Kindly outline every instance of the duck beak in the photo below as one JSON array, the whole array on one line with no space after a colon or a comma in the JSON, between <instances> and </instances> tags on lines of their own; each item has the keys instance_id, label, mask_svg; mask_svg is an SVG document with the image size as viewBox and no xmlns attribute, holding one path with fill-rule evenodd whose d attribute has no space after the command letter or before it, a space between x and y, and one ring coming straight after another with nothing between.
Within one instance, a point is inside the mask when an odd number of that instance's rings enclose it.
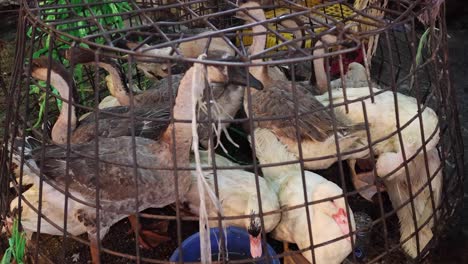
<instances>
[{"instance_id":1,"label":"duck beak","mask_svg":"<svg viewBox=\"0 0 468 264\"><path fill-rule=\"evenodd\" d=\"M261 238L261 234L260 234L256 237L253 236L249 234L250 244L250 252L252 257L254 258L258 258L262 256L262 249Z\"/></svg>"},{"instance_id":2,"label":"duck beak","mask_svg":"<svg viewBox=\"0 0 468 264\"><path fill-rule=\"evenodd\" d=\"M257 79L252 75L249 73L247 77L246 71L243 67L239 67L233 66L232 67L228 67L228 83L247 87L247 79L249 82L249 87L259 90L263 90L263 84Z\"/></svg>"},{"instance_id":3,"label":"duck beak","mask_svg":"<svg viewBox=\"0 0 468 264\"><path fill-rule=\"evenodd\" d=\"M348 220L347 215L344 209L342 208L340 208L337 213L332 215L332 216L334 220L342 231L343 235L348 235L350 231L349 228ZM348 239L346 240L350 241L350 236L349 236L345 238Z\"/></svg>"}]
</instances>

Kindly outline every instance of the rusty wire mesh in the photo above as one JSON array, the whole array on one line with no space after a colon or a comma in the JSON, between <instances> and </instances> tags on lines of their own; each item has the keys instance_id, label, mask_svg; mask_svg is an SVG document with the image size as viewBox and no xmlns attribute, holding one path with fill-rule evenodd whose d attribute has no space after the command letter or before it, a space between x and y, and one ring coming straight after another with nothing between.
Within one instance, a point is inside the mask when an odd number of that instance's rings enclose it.
<instances>
[{"instance_id":1,"label":"rusty wire mesh","mask_svg":"<svg viewBox=\"0 0 468 264\"><path fill-rule=\"evenodd\" d=\"M38 226L28 245L28 258L34 262L72 263L76 251L80 253L79 264L91 259L87 249L90 243L86 235L72 234L67 228L68 214L77 212L62 211L62 218L43 214L41 202L29 201L25 197L10 205L12 199L27 192L13 164L12 146L30 136L40 140L39 151L53 144L65 150L65 165L71 156L82 154L74 152L70 137L74 132L68 120L65 145L51 141L51 127L60 115L60 103L72 102L78 117L88 112L129 121L127 136L136 136L135 122L180 123L172 114L162 119L106 112L97 108L99 103L108 93L104 71L99 69L98 61L105 59L116 60L131 99L139 93L128 88L137 87L144 91L165 79L163 88L171 91L176 85L173 74L185 72L194 62L220 66L236 65L247 69L253 65L280 66L283 74L294 84L283 92L294 100L291 112L254 117L253 89L248 88L245 94L246 112L220 122L230 124L229 133L240 146L236 147L222 136L228 155L218 146L216 153L227 156L239 166L204 166L208 171L211 167L215 175L226 170L247 170L254 174L257 193L263 169L295 164L300 165L300 179L307 182L305 167L311 162L333 158L337 161L332 166L315 171L342 188L347 209L370 220L365 223L352 232L355 236L332 237L319 245L313 243L314 228L305 227L303 236L310 238L313 246L285 251L280 243L263 232L263 242L273 246L277 254L263 256L261 260L268 262L309 251L313 253L318 248L349 239L351 248L362 250L358 255L354 249L344 261L348 263L402 263L411 258L403 254L402 245L414 237L416 259L421 261L436 244L441 233L449 226L460 204L463 172L461 142L455 96L449 80L444 6L435 11L429 1L370 1L359 9L357 1L260 1L268 20L246 24L233 15L248 11L239 7L241 1L220 0L174 1L24 1L22 1L15 66L8 94L8 109L2 153L1 189L3 217L15 215L21 220L28 216L34 222L57 229L59 236L42 235ZM379 158L374 156L376 146L387 139L401 141L404 130L412 121L423 127L427 121L422 119L422 113L430 107L438 115L437 131L416 133L425 142L410 154L403 152L404 163L398 166L406 171L399 176L409 197L396 208L385 191L378 191L371 203L359 195L361 191L377 186L390 186L390 176L376 178L374 183L360 189L352 184L351 173L345 161L352 154L367 151L372 164ZM198 231L198 216L190 215L179 200L172 205L140 212L136 207L124 208L123 214L137 213L145 224L160 220L169 221L168 233L171 239L152 250L139 249L138 235L127 235L128 223L124 220L115 224L97 245L103 263L125 263L129 262L168 263L170 254L190 235ZM262 124L288 121L298 142L302 142L301 121L311 115L325 112L332 116L330 135L337 150L330 156L305 157L301 146L295 159L267 163L257 160L255 130ZM336 102L318 109L299 109L299 95L295 87L300 81L312 93L321 93L315 82L321 77L326 79L325 95L332 92L330 81L346 77L347 67L354 60L366 66L365 86L383 89L377 92L370 88L367 96ZM366 112L370 102L385 91L397 92L413 97L417 109L408 121L400 121L397 113L380 113L382 122L396 114L396 127L382 139L371 138L372 128L368 116L378 113ZM360 105L364 114L364 148L343 149L339 142L341 125L334 113L339 106L347 108L352 104ZM31 75L32 59L41 55L64 64L74 79L67 82L77 90L64 98L52 90L50 68L46 82L39 82ZM181 45L197 40L206 40L195 49L210 54L214 40L222 40L238 59L235 63L210 58L202 61L182 53ZM427 224L433 232L433 242L422 248L419 242L422 232L414 231L418 218L414 198L429 188L429 201L423 208L435 211L417 229L422 230ZM304 194L305 203L285 206L267 212L262 210L262 197L258 192L260 220L263 225L265 215L277 215L296 210L305 210L304 217L311 221L310 205L325 203L338 197L312 201ZM177 165L176 146L171 145L171 156L164 166L150 167L154 172L175 171L174 183L178 181L177 175L195 168ZM257 36L249 30L258 25L266 30L266 48L258 54L248 54L248 48ZM400 227L397 212L410 210L411 238L400 241ZM409 172L412 160L422 158L422 183L413 188ZM426 173L430 165L428 144L438 133L440 137L436 149L441 165ZM84 66L69 52L73 46L88 49L94 53L93 61ZM72 195L65 183L65 190L56 190L65 197L64 208L83 201ZM435 201L432 181L441 173L443 180L440 202ZM326 76L315 76L313 61L323 57ZM57 186L46 176L37 178L39 201L45 185ZM20 172L32 173L25 161L31 158L29 153L20 152ZM422 25L417 17L428 12L437 12L430 24ZM10 212L13 207L38 213L42 218ZM117 13L106 13L106 5L115 5L129 3ZM158 65L162 72L142 71L142 63ZM206 128L219 122L209 115L199 121ZM171 52L157 55L145 52L168 47L174 48ZM100 163L99 148L97 143L90 157ZM94 208L100 208L100 196L95 194L96 201L84 201ZM212 146L216 141L216 135L211 130L205 138ZM342 81L337 83L346 93L355 87ZM134 143L127 153L135 162L137 151ZM402 110L398 100L392 100L390 109ZM183 197L184 191L174 184L174 195ZM64 179L75 177L66 164ZM292 28L280 23L287 20L297 21ZM335 43L324 40L326 35L337 36ZM168 102L171 106L176 98L169 92ZM42 176L44 167L40 165L35 174ZM101 171L87 171L99 179ZM250 218L249 213L228 218ZM249 263L253 260L231 260L235 263ZM153 186L136 186L137 192ZM98 132L96 117L91 130ZM296 187L299 192L306 192L305 185ZM130 102L130 114L138 108ZM125 164L137 170L141 164ZM135 43L131 48L122 45L129 42ZM215 179L215 191L218 196L219 190ZM325 50L324 54L316 54L319 49ZM427 43L420 48L423 37ZM249 145L248 134L254 138ZM213 106L208 102L208 114ZM97 137L89 142L99 142ZM116 188L115 192L126 191Z\"/></svg>"}]
</instances>

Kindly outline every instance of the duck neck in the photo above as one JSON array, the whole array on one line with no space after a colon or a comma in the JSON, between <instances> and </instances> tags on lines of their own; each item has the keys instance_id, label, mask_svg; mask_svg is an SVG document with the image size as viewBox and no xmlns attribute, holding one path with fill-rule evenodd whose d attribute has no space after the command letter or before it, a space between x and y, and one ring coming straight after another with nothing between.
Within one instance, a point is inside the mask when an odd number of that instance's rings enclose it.
<instances>
[{"instance_id":1,"label":"duck neck","mask_svg":"<svg viewBox=\"0 0 468 264\"><path fill-rule=\"evenodd\" d=\"M70 125L70 131L73 131L76 127L77 120L76 117L75 108L73 105L73 99L70 95L71 89L70 84L60 75L51 71L50 83L59 93L61 98L70 102L71 104L67 102L63 101L62 102L60 113L52 129L52 140L59 144L65 144L68 132L68 128Z\"/></svg>"},{"instance_id":2,"label":"duck neck","mask_svg":"<svg viewBox=\"0 0 468 264\"><path fill-rule=\"evenodd\" d=\"M285 27L290 29L294 29L292 32L293 35L295 39L302 39L304 35L304 33L301 26L300 27L300 22L297 21L293 18L289 19L287 19L279 22L281 25ZM306 40L301 40L300 44L301 43L305 41ZM306 47L304 46L306 45L302 44L300 45Z\"/></svg>"},{"instance_id":3,"label":"duck neck","mask_svg":"<svg viewBox=\"0 0 468 264\"><path fill-rule=\"evenodd\" d=\"M120 105L125 106L129 106L130 104L130 98L126 90L120 73L118 69L113 65L109 63L99 62L98 65L100 67L107 71L109 74L111 79L110 86L108 85L109 92L110 92L112 96L116 97L120 104Z\"/></svg>"},{"instance_id":4,"label":"duck neck","mask_svg":"<svg viewBox=\"0 0 468 264\"><path fill-rule=\"evenodd\" d=\"M313 60L314 71L316 80L316 85L320 93L323 94L328 91L328 83L324 62L325 48L323 45L323 40L324 40L328 43L332 43L337 41L337 38L334 36L328 34L321 37L323 39L316 42L315 47L322 46L324 47L314 49L313 54L314 57L320 57L320 58Z\"/></svg>"},{"instance_id":5,"label":"duck neck","mask_svg":"<svg viewBox=\"0 0 468 264\"><path fill-rule=\"evenodd\" d=\"M251 47L249 49L249 54L258 54L264 51L266 43L267 36L267 32L266 28L262 25L253 26L252 31L254 35ZM268 73L268 66L255 66L250 68L250 72L254 77L260 81L265 85L270 79ZM265 21L266 19L263 13L260 17L259 21ZM261 59L256 59L251 62L258 63L264 61Z\"/></svg>"},{"instance_id":6,"label":"duck neck","mask_svg":"<svg viewBox=\"0 0 468 264\"><path fill-rule=\"evenodd\" d=\"M289 152L287 148L277 137L271 130L263 128L257 128L254 132L256 153L260 164L270 164L298 160L293 154ZM275 186L275 189L279 188L286 180L286 176L300 172L300 166L296 163L292 164L261 168L265 178L266 179Z\"/></svg>"},{"instance_id":7,"label":"duck neck","mask_svg":"<svg viewBox=\"0 0 468 264\"><path fill-rule=\"evenodd\" d=\"M178 166L184 166L189 164L189 157L192 140L192 128L191 123L185 122L173 122L166 131L164 138L169 142L176 145L177 153ZM192 86L192 80L195 73L196 75L195 67L191 67L185 74L180 83L173 110L174 119L179 120L192 120L192 96L195 89ZM174 130L174 136L172 135Z\"/></svg>"}]
</instances>

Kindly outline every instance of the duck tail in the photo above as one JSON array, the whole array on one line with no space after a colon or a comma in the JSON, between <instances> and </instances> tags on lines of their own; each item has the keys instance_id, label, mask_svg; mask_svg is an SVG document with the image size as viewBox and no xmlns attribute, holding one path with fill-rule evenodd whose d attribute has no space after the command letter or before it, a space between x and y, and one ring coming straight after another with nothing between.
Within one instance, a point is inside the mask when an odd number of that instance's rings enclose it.
<instances>
[{"instance_id":1,"label":"duck tail","mask_svg":"<svg viewBox=\"0 0 468 264\"><path fill-rule=\"evenodd\" d=\"M7 168L9 172L13 175L17 183L22 182L23 186L34 184L35 180L32 172L30 168L37 169L37 167L31 159L32 157L32 153L35 149L39 148L42 144L39 140L30 136L28 136L23 139L22 137L17 137L13 139L12 144L8 144L8 149L12 156L11 163L7 161ZM12 183L10 183L10 187L13 187ZM23 162L24 166L21 166ZM19 179L22 178L22 181Z\"/></svg>"},{"instance_id":2,"label":"duck tail","mask_svg":"<svg viewBox=\"0 0 468 264\"><path fill-rule=\"evenodd\" d=\"M25 158L30 157L32 153L33 150L38 148L42 145L41 141L31 136L26 136L23 141L23 137L16 137L13 141L13 147L12 151L13 155L21 155L22 151L22 148L24 148L24 154Z\"/></svg>"}]
</instances>

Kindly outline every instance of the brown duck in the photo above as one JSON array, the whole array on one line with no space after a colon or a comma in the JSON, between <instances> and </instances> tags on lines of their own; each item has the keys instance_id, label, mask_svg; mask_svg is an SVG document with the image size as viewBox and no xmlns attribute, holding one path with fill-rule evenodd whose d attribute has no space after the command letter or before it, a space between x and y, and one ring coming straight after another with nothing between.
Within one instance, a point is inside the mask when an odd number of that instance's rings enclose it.
<instances>
[{"instance_id":1,"label":"brown duck","mask_svg":"<svg viewBox=\"0 0 468 264\"><path fill-rule=\"evenodd\" d=\"M96 155L96 142L92 142L70 145L71 152L67 153L66 147L56 145L50 145L28 151L29 155L25 162L29 176L37 178L38 168L43 167L42 173L47 180L46 187L48 191L44 192L43 201L47 201L52 211L63 211L63 196L57 195L58 191L51 187L48 183L52 184L63 190L67 184L70 192L67 217L69 225L73 223L79 226L71 226L67 231L73 230L73 235L78 235L87 231L91 244L93 263L99 263L98 240L103 238L113 224L127 216L150 207L162 207L172 203L186 193L190 185L191 180L189 171L178 171L177 176L177 182L179 197L175 197L174 176L173 170L154 170L154 168L171 168L176 161L173 160L172 145L176 143L177 167L188 167L192 134L190 123L177 123L161 128L161 136L155 140L138 137L123 136L114 138L98 137L98 151ZM193 113L191 106L192 91L191 82L192 76L201 74L201 65L196 64L187 73L181 82L174 108L174 119L183 120L191 119ZM228 83L229 79L222 68L211 66L207 67L207 78L209 83ZM22 218L23 227L30 230L37 230L37 222ZM56 223L62 223L64 218L53 214L49 215L44 211L42 212ZM136 160L138 162L137 177L133 166L135 162L133 155L129 155L135 146L136 151ZM96 218L96 192L99 188L99 218ZM60 230L55 229L55 233L50 229L40 229L55 234L63 234ZM135 199L138 186L138 207ZM69 173L64 173L67 166Z\"/></svg>"}]
</instances>

